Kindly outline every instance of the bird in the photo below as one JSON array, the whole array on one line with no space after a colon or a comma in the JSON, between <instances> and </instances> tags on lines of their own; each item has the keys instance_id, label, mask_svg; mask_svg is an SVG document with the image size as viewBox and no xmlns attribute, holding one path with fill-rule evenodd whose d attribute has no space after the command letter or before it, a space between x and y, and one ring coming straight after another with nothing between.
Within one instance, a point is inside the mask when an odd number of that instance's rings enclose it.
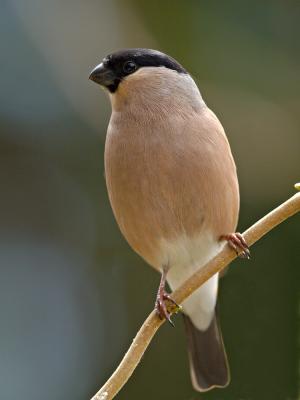
<instances>
[{"instance_id":1,"label":"bird","mask_svg":"<svg viewBox=\"0 0 300 400\"><path fill-rule=\"evenodd\" d=\"M169 305L172 300L166 288L166 282L173 291L196 271L218 254L227 243L242 257L249 258L250 251L241 233L235 232L239 213L239 187L236 167L224 129L216 116L205 103L196 83L189 72L172 57L160 51L142 48L128 48L113 52L104 58L91 72L89 78L103 88L109 95L112 111L106 135L104 161L105 177L110 203L119 228L129 244L148 264L162 274L154 306L160 318L165 318L172 324ZM195 391L205 392L214 388L226 387L230 380L229 366L216 311L219 276L215 274L182 303L182 308L187 339L191 380Z\"/></svg>"}]
</instances>

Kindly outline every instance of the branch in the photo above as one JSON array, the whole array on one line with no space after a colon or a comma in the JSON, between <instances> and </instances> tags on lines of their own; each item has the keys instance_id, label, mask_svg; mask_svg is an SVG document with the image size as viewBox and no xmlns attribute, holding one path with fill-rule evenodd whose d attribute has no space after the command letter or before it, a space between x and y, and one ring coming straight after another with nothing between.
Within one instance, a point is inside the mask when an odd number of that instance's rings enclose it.
<instances>
[{"instance_id":1,"label":"branch","mask_svg":"<svg viewBox=\"0 0 300 400\"><path fill-rule=\"evenodd\" d=\"M112 375L99 391L95 394L91 400L110 400L114 398L130 377L140 361L144 353L158 329L166 320L160 320L155 311L152 311L138 332L131 345L118 367ZM176 290L172 293L172 297L176 302L180 304L198 288L212 276L226 267L230 262L236 258L235 252L226 245L218 255L195 273ZM285 202L258 221L242 234L250 247L253 244L270 231L285 220L300 211L300 193L297 193ZM295 184L296 189L300 190L300 184Z\"/></svg>"}]
</instances>

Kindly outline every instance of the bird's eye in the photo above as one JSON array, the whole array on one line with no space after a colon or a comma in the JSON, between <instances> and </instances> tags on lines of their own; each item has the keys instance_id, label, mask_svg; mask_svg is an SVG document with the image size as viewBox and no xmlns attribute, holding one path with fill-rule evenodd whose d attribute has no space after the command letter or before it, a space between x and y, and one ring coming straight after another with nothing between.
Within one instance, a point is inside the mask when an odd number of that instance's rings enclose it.
<instances>
[{"instance_id":1,"label":"bird's eye","mask_svg":"<svg viewBox=\"0 0 300 400\"><path fill-rule=\"evenodd\" d=\"M132 61L128 61L124 63L123 67L123 71L127 74L133 73L137 68L137 65Z\"/></svg>"}]
</instances>

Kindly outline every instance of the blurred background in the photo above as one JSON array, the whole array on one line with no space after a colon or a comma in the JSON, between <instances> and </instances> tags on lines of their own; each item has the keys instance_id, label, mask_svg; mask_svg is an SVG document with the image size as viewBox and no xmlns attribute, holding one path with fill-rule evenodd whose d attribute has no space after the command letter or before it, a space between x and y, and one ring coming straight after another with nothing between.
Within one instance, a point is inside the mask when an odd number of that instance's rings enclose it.
<instances>
[{"instance_id":1,"label":"blurred background","mask_svg":"<svg viewBox=\"0 0 300 400\"><path fill-rule=\"evenodd\" d=\"M159 276L130 249L118 230L109 205L104 179L103 155L106 129L110 114L109 100L100 87L88 81L89 72L106 54L123 47L149 47L159 49L175 57L193 74L207 103L221 119L229 138L238 168L241 191L241 211L239 227L241 231L294 193L293 184L299 180L300 164L300 81L299 77L300 59L300 6L298 1L246 2L230 1L88 0L2 0L0 7L1 90L0 95L0 160L1 164L0 229L0 396L1 400L63 400L87 400L95 393L116 367L140 325L153 307ZM250 400L293 400L298 398L299 380L299 215L274 230L253 247L251 261L236 260L223 280L220 289L220 311L224 337L231 366L232 382L228 388L201 395L193 391L190 383L184 333L180 316L176 317L176 330L164 325L155 338L135 374L118 396L119 399Z\"/></svg>"}]
</instances>

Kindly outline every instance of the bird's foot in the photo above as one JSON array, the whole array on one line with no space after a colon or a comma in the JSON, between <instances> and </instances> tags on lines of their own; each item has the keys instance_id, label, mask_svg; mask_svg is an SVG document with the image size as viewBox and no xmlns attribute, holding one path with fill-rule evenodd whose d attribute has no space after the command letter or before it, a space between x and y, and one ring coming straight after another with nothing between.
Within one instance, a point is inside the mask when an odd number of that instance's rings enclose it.
<instances>
[{"instance_id":1,"label":"bird's foot","mask_svg":"<svg viewBox=\"0 0 300 400\"><path fill-rule=\"evenodd\" d=\"M166 276L168 268L163 268L162 272L161 279L157 294L155 305L155 309L160 319L164 319L165 318L173 327L175 326L172 320L171 319L171 315L174 313L178 313L176 312L181 311L181 306L176 303L171 297L170 294L166 292L165 286L166 282Z\"/></svg>"},{"instance_id":2,"label":"bird's foot","mask_svg":"<svg viewBox=\"0 0 300 400\"><path fill-rule=\"evenodd\" d=\"M248 246L245 240L241 234L237 232L221 236L220 240L226 240L228 244L236 253L239 257L247 259L250 259L250 251Z\"/></svg>"},{"instance_id":3,"label":"bird's foot","mask_svg":"<svg viewBox=\"0 0 300 400\"><path fill-rule=\"evenodd\" d=\"M167 292L163 288L162 292L160 289L158 292L155 304L155 309L160 319L164 319L165 318L173 327L175 326L172 320L171 319L171 314L176 313L181 310L181 306L176 303Z\"/></svg>"}]
</instances>

